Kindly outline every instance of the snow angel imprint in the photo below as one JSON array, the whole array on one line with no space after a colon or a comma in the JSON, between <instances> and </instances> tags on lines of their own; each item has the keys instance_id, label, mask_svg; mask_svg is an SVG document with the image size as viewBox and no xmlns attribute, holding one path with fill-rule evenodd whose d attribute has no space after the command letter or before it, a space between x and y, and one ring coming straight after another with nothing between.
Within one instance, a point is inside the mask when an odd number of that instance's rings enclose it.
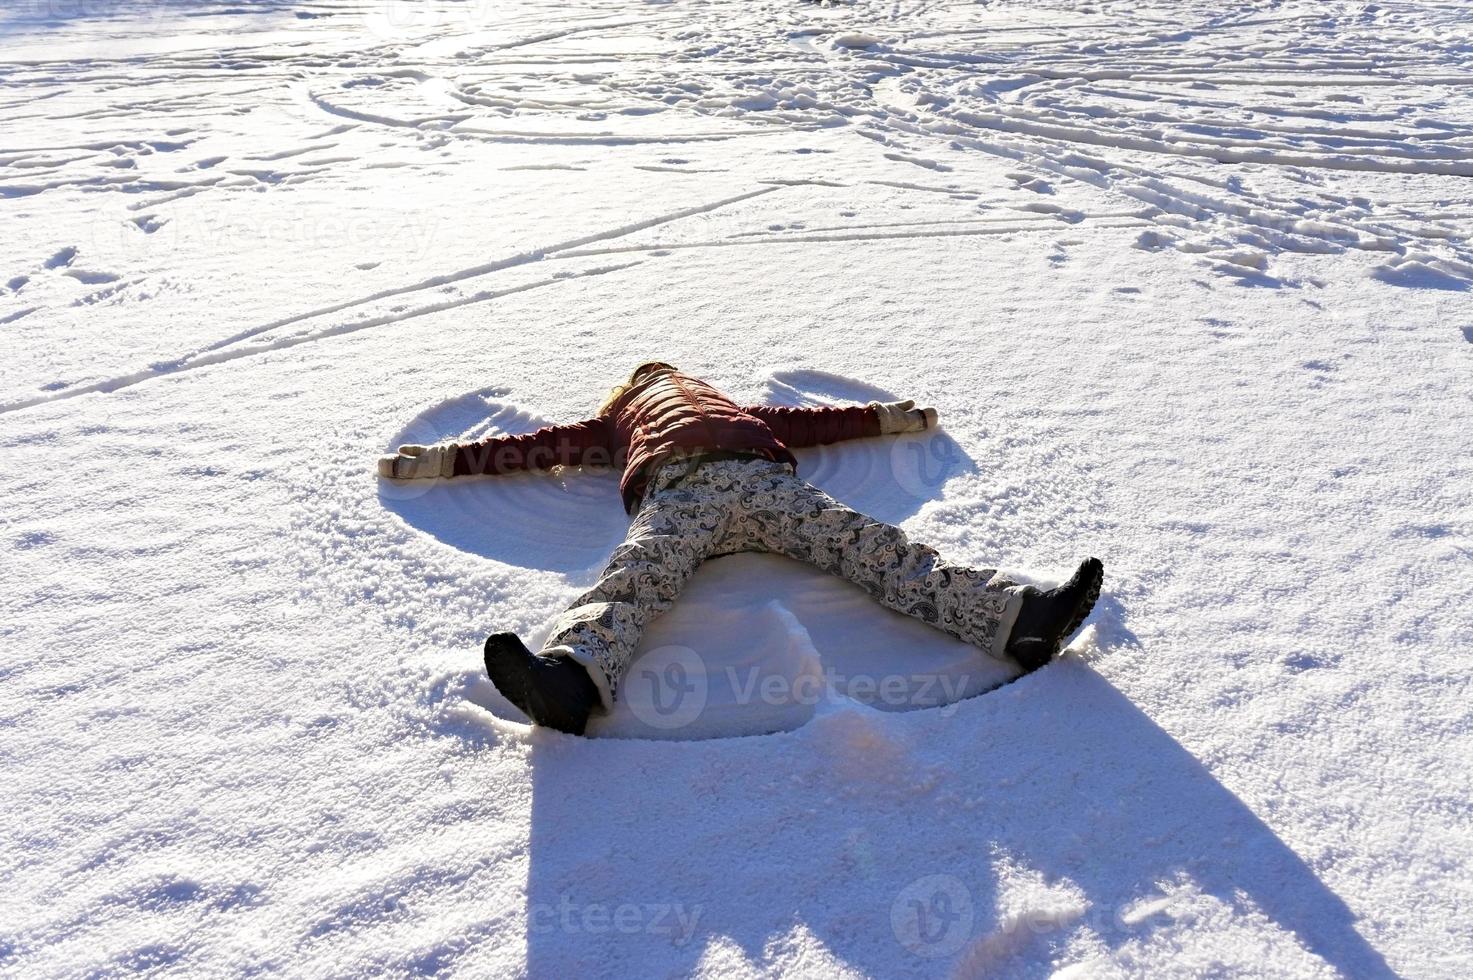
<instances>
[{"instance_id":1,"label":"snow angel imprint","mask_svg":"<svg viewBox=\"0 0 1473 980\"><path fill-rule=\"evenodd\" d=\"M934 428L938 413L908 401L840 407L740 406L712 386L661 362L647 362L612 391L592 418L516 436L495 436L478 442L404 446L378 462L381 477L398 480L545 470L560 466L614 466L623 470L619 488L632 519L626 540L615 549L596 584L561 614L540 653L533 654L514 633L494 633L484 646L487 673L500 692L538 724L581 735L592 712L611 708L645 626L672 605L684 585L705 559L740 552L772 553L799 560L857 584L882 604L1032 671L1051 660L1080 626L1098 597L1104 569L1096 558L1086 559L1066 584L1048 592L1006 581L992 569L949 564L933 548L909 540L902 530L849 508L798 477L791 449Z\"/></svg>"}]
</instances>

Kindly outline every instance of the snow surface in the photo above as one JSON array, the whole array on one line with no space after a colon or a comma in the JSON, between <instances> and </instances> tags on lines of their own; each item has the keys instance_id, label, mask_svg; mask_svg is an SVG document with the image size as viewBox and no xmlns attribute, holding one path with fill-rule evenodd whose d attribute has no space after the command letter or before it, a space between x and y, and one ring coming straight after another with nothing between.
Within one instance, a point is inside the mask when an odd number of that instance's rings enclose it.
<instances>
[{"instance_id":1,"label":"snow surface","mask_svg":"<svg viewBox=\"0 0 1473 980\"><path fill-rule=\"evenodd\" d=\"M462 976L1467 976L1473 969L1473 742L1468 677L1473 600L1473 20L1462 3L1272 0L898 2L415 0L17 0L0 9L0 429L8 475L1 512L0 972L6 975L451 973ZM627 523L608 473L392 486L374 478L374 457L394 444L582 418L634 363L668 359L748 400L797 404L912 396L941 410L942 433L803 453L804 476L959 559L1050 582L1088 552L1106 560L1108 593L1065 659L1023 679L816 572L758 555L713 561L647 639L624 705L586 740L529 728L480 674L480 640L498 628L536 638L589 581Z\"/></svg>"}]
</instances>

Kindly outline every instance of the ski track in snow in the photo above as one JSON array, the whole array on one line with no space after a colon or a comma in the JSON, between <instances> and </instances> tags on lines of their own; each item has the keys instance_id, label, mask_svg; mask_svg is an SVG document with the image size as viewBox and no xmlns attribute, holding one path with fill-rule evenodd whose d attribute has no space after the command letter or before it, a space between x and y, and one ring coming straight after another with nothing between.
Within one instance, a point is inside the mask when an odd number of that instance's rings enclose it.
<instances>
[{"instance_id":1,"label":"ski track in snow","mask_svg":"<svg viewBox=\"0 0 1473 980\"><path fill-rule=\"evenodd\" d=\"M1061 3L1040 5L1021 26L1001 10L972 13L970 5L903 4L871 10L769 2L736 20L699 21L651 7L635 20L592 7L569 19L586 22L548 32L531 9L486 25L433 2L408 14L366 5L307 12L285 1L230 9L239 16L297 13L296 30L341 23L355 30L283 47L277 30L223 49L193 46L148 56L146 74L130 77L145 56L20 57L0 66L0 76L30 99L13 102L10 119L60 122L82 134L113 129L129 138L0 147L0 197L23 200L49 193L124 194L138 232L167 227L157 210L204 194L194 208L213 208L215 199L342 180L348 165L379 165L359 151L331 155L347 136L386 135L379 153L399 146L423 156L454 142L606 146L747 138L843 125L887 147L885 158L947 175L947 156L972 149L1016 160L1029 180L1082 182L1134 205L1144 247L1180 250L1221 275L1262 284L1298 284L1271 272L1275 255L1373 252L1371 275L1386 281L1464 291L1473 281L1465 222L1378 197L1376 175L1473 176L1473 127L1444 120L1438 112L1466 93L1458 47L1428 39L1457 36L1464 25L1451 5L1367 9L1359 4L1257 4L1185 17L1174 7L1140 4L1111 16ZM168 121L230 98L320 120L329 126L306 143L267 153L198 154L205 132ZM82 385L51 378L41 394L6 399L3 411L115 387L149 372L118 364L119 373ZM190 5L162 5L118 40L121 50ZM130 303L115 292L83 295L64 286L48 290L53 301ZM872 25L873 44L850 45L836 29L857 19ZM1326 182L1329 170L1368 175L1365 191ZM13 292L6 322L44 308ZM1221 177L1212 164L1252 163L1251 176ZM983 234L953 218L931 234ZM84 286L117 274L83 270L70 275ZM169 366L190 360L175 350L159 360ZM31 27L23 9L12 26ZM433 276L405 291L440 284ZM753 33L753 20L776 26Z\"/></svg>"},{"instance_id":2,"label":"ski track in snow","mask_svg":"<svg viewBox=\"0 0 1473 980\"><path fill-rule=\"evenodd\" d=\"M5 514L0 716L11 818L0 837L0 975L383 973L482 976L1466 976L1472 963L1467 652L1473 648L1468 358L1473 352L1473 18L1458 2L1337 0L913 0L546 3L542 0L114 0L0 9L0 438L13 467ZM812 571L766 555L713 561L646 637L623 703L582 741L530 729L484 677L475 651L491 627L541 640L557 610L589 585L628 524L608 472L392 485L368 477L374 455L402 442L519 431L588 414L600 391L646 356L670 356L750 399L797 406L915 395L942 407L942 432L800 452L804 478L956 555L1040 584L1091 548L1107 559L1107 593L1062 662L1024 678ZM692 685L700 710L670 719L663 695Z\"/></svg>"}]
</instances>

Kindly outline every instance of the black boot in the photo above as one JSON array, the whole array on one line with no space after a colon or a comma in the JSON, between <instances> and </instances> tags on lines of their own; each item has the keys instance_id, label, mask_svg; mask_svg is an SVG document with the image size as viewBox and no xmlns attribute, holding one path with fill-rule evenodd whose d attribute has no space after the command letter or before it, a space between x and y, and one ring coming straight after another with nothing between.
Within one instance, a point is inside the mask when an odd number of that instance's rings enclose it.
<instances>
[{"instance_id":1,"label":"black boot","mask_svg":"<svg viewBox=\"0 0 1473 980\"><path fill-rule=\"evenodd\" d=\"M500 693L529 717L535 724L582 736L591 711L600 704L599 692L582 664L567 658L542 657L530 653L516 634L507 632L491 635L485 643L485 663L488 675Z\"/></svg>"},{"instance_id":2,"label":"black boot","mask_svg":"<svg viewBox=\"0 0 1473 980\"><path fill-rule=\"evenodd\" d=\"M1098 559L1091 557L1083 562L1069 581L1055 589L1044 592L1029 586L1023 589L1023 603L1012 630L1005 652L1029 672L1040 668L1056 656L1081 625L1097 601L1103 578L1103 565Z\"/></svg>"}]
</instances>

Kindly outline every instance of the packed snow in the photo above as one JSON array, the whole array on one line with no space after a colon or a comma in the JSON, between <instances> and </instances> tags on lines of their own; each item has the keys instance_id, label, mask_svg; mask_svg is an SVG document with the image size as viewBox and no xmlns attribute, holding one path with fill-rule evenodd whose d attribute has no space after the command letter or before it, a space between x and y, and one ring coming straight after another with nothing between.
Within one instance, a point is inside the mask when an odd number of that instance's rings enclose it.
<instances>
[{"instance_id":1,"label":"packed snow","mask_svg":"<svg viewBox=\"0 0 1473 980\"><path fill-rule=\"evenodd\" d=\"M1473 17L1456 1L1156 0L709 0L14 0L0 9L0 438L8 471L1 521L0 974L880 977L1468 976L1473 969L1473 744L1468 667L1473 641ZM940 432L802 451L802 476L957 559L1049 584L1090 553L1106 562L1106 593L1065 657L1028 677L875 604L857 589L780 558L745 555L712 561L647 636L619 707L582 739L530 727L483 676L479 646L488 632L513 628L534 644L596 573L628 525L609 471L394 484L375 477L375 457L399 445L584 419L636 363L665 359L747 401L809 406L908 397L940 410Z\"/></svg>"}]
</instances>

